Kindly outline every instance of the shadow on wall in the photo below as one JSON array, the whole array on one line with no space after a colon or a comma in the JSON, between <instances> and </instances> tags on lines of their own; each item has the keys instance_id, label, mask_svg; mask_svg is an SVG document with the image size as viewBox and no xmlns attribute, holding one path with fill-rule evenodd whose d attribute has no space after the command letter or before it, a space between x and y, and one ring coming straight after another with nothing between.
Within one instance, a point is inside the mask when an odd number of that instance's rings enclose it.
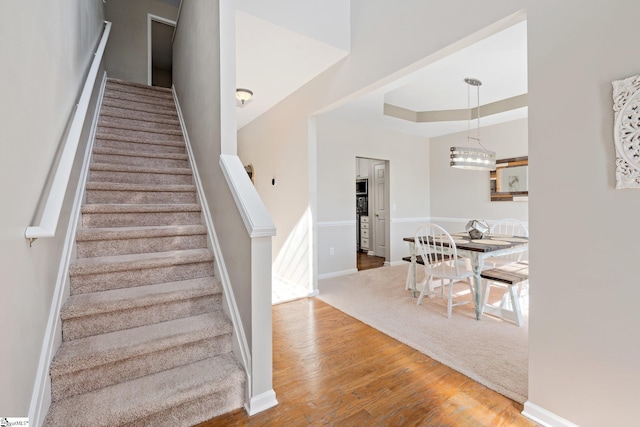
<instances>
[{"instance_id":1,"label":"shadow on wall","mask_svg":"<svg viewBox=\"0 0 640 427\"><path fill-rule=\"evenodd\" d=\"M277 284L304 289L310 293L309 273L309 239L311 227L311 214L308 207L302 215L290 233L281 249L278 253L273 264L274 287Z\"/></svg>"}]
</instances>

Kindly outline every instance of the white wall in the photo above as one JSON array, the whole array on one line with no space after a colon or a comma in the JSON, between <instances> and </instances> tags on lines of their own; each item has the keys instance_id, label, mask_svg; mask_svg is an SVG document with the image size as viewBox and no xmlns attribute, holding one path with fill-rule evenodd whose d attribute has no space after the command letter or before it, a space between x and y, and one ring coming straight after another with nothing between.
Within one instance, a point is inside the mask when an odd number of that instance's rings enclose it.
<instances>
[{"instance_id":1,"label":"white wall","mask_svg":"<svg viewBox=\"0 0 640 427\"><path fill-rule=\"evenodd\" d=\"M454 169L449 166L450 146L468 146L466 131L431 139L431 160L430 164L431 182L430 192L431 196L431 208L430 215L432 219L451 231L462 229L469 219L485 219L490 222L504 218L513 218L528 222L528 202L491 202L490 197L489 172ZM527 118L481 128L482 144L488 149L495 151L498 159L523 156L528 154Z\"/></svg>"},{"instance_id":2,"label":"white wall","mask_svg":"<svg viewBox=\"0 0 640 427\"><path fill-rule=\"evenodd\" d=\"M152 14L173 21L177 18L178 9L164 2L157 0L107 0L105 7L106 19L112 22L112 34L106 50L107 64L107 70L110 77L126 80L143 84L148 84L148 48L147 15Z\"/></svg>"},{"instance_id":3,"label":"white wall","mask_svg":"<svg viewBox=\"0 0 640 427\"><path fill-rule=\"evenodd\" d=\"M4 17L0 30L0 51L2 55L0 79L3 83L3 95L0 99L0 118L2 130L0 181L2 204L0 211L0 270L2 277L0 293L3 309L3 323L0 329L0 340L3 349L0 353L0 415L5 416L27 416L65 236L69 219L69 213L78 178L77 161L66 195L56 237L39 239L30 247L24 236L25 228L40 220L39 212L43 206L42 195L66 126L79 95L103 27L102 0L75 0L63 2L34 2L8 1L0 2L0 16ZM85 139L79 146L80 160L84 154Z\"/></svg>"},{"instance_id":4,"label":"white wall","mask_svg":"<svg viewBox=\"0 0 640 427\"><path fill-rule=\"evenodd\" d=\"M314 244L312 228L315 200L315 177L309 180L310 162L315 163L314 150L309 150L309 118L315 113L363 89L379 85L392 73L410 71L404 68L434 60L450 45L522 9L524 0L493 0L481 3L455 0L445 2L414 0L390 2L386 0L351 0L351 53L342 61L327 70L267 112L241 129L238 134L238 153L244 163L252 163L256 168L256 186L278 229L278 234L274 239L274 259L288 252L304 253L299 264L284 271L278 262L274 264L274 273L285 278L301 277L301 286L310 288L314 277L313 254L308 253ZM276 177L276 186L271 185L272 177Z\"/></svg>"},{"instance_id":5,"label":"white wall","mask_svg":"<svg viewBox=\"0 0 640 427\"><path fill-rule=\"evenodd\" d=\"M531 191L529 220L531 232L530 252L531 274L530 282L529 401L584 427L638 425L638 385L640 381L640 342L638 338L640 289L638 275L640 190L615 190L615 153L613 139L612 81L639 74L640 68L635 46L639 33L640 2L622 0L566 1L536 0L528 4L529 76L529 153L532 166L530 176Z\"/></svg>"},{"instance_id":6,"label":"white wall","mask_svg":"<svg viewBox=\"0 0 640 427\"><path fill-rule=\"evenodd\" d=\"M356 156L389 161L390 214L391 262L400 260L409 247L401 242L407 227L411 228L407 235L412 235L417 226L416 219L429 217L429 142L423 138L392 131L367 127L327 116L319 116L317 120L317 154L318 208L317 212L318 230L318 271L320 275L356 269L356 227L355 196ZM334 256L329 254L330 247L334 247Z\"/></svg>"}]
</instances>

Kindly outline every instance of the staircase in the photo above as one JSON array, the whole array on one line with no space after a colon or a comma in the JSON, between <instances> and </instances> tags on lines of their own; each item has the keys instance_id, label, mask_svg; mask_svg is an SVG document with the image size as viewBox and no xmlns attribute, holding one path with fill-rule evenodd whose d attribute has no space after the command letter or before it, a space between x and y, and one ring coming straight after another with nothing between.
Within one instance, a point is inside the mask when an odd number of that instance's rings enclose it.
<instances>
[{"instance_id":1,"label":"staircase","mask_svg":"<svg viewBox=\"0 0 640 427\"><path fill-rule=\"evenodd\" d=\"M70 266L70 295L61 312L63 341L50 367L52 403L44 424L48 426L190 426L241 407L244 402L245 373L231 354L232 325L222 312L222 288L214 273L214 257L207 245L207 230L203 223L174 101L170 90L109 79L104 94L82 210L82 224L76 236L77 258Z\"/></svg>"}]
</instances>

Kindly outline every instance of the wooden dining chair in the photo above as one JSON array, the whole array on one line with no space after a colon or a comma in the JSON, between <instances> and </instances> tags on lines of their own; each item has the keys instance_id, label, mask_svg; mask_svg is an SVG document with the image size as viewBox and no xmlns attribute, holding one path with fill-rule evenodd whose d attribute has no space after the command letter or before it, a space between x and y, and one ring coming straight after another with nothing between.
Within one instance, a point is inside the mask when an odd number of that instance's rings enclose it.
<instances>
[{"instance_id":1,"label":"wooden dining chair","mask_svg":"<svg viewBox=\"0 0 640 427\"><path fill-rule=\"evenodd\" d=\"M502 235L516 237L529 237L529 232L527 226L519 220L510 218L506 218L500 220L491 226L490 233L492 235ZM492 257L485 260L485 264L490 267L494 267L511 263L522 261L525 252L516 253L497 257Z\"/></svg>"},{"instance_id":2,"label":"wooden dining chair","mask_svg":"<svg viewBox=\"0 0 640 427\"><path fill-rule=\"evenodd\" d=\"M473 301L454 301L453 288L455 282L466 281L473 297L474 290L471 284L472 271L468 269L464 260L458 259L455 242L449 233L441 227L432 223L426 223L416 230L414 241L416 249L416 254L421 256L424 265L425 275L417 305L421 305L424 296L438 295L442 298L447 299L447 317L451 318L453 306L469 303ZM437 287L432 285L432 280L441 280ZM448 285L448 290L446 296L444 288ZM439 288L440 292L436 291L435 287Z\"/></svg>"}]
</instances>

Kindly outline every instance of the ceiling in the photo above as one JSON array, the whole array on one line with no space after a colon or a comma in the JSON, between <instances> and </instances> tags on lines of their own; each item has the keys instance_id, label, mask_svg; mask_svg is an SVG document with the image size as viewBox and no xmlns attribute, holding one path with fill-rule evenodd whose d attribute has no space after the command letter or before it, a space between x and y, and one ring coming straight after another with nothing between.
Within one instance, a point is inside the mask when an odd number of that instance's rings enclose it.
<instances>
[{"instance_id":1,"label":"ceiling","mask_svg":"<svg viewBox=\"0 0 640 427\"><path fill-rule=\"evenodd\" d=\"M349 26L348 3L343 0L323 0L323 3L302 3L297 0L270 0L267 8L263 0L237 0L236 6L236 87L248 89L254 93L253 97L243 105L237 101L237 125L239 129L281 101L286 97L348 54L349 38ZM345 15L342 20L335 18L340 15Z\"/></svg>"},{"instance_id":2,"label":"ceiling","mask_svg":"<svg viewBox=\"0 0 640 427\"><path fill-rule=\"evenodd\" d=\"M467 130L468 120L428 122L417 123L384 114L384 103L414 112L467 109L467 85L463 78L471 77L481 80L480 101L482 105L527 93L526 20L443 58L422 69L356 99L351 100L325 114L369 125L426 137L433 137ZM254 91L254 98L242 107L236 109L239 129L266 111L333 64L345 56L348 52L242 11L238 10L236 14L237 48L237 85ZM527 106L482 117L480 123L484 126L527 117ZM470 102L472 107L478 105L474 86Z\"/></svg>"}]
</instances>

